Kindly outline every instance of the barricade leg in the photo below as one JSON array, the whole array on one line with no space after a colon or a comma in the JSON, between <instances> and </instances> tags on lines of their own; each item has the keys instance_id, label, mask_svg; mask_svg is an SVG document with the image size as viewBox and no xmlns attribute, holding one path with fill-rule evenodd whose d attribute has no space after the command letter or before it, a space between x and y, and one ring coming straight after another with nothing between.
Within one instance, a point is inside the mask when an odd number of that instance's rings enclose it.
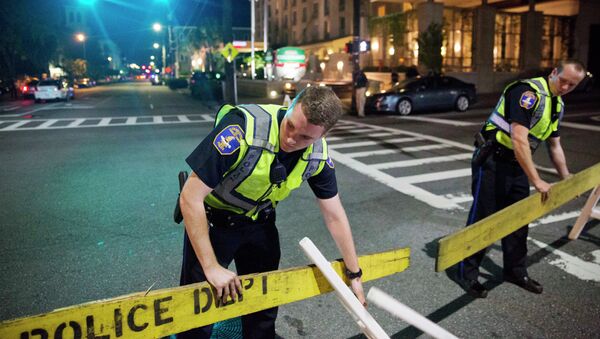
<instances>
[{"instance_id":1,"label":"barricade leg","mask_svg":"<svg viewBox=\"0 0 600 339\"><path fill-rule=\"evenodd\" d=\"M600 199L600 185L593 190L588 199L575 223L571 231L568 236L569 240L574 240L578 238L584 226L590 218L600 219L600 209L596 209L596 205Z\"/></svg>"}]
</instances>

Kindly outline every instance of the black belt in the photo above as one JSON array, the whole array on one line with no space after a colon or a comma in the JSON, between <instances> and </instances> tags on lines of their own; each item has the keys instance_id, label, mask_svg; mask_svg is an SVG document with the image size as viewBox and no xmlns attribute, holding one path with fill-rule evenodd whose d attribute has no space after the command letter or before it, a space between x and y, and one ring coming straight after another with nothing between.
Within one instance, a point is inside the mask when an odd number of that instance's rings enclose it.
<instances>
[{"instance_id":1,"label":"black belt","mask_svg":"<svg viewBox=\"0 0 600 339\"><path fill-rule=\"evenodd\" d=\"M222 227L239 227L257 224L262 224L275 220L275 214L274 209L268 208L259 212L257 219L255 220L247 216L235 213L230 211L219 209L205 205L206 214L209 221L213 226Z\"/></svg>"}]
</instances>

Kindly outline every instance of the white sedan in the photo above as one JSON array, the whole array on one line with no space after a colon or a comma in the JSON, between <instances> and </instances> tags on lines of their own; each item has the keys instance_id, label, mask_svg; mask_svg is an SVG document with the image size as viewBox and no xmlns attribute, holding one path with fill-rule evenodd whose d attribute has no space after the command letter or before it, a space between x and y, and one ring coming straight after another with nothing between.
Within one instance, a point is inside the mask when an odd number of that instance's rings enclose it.
<instances>
[{"instance_id":1,"label":"white sedan","mask_svg":"<svg viewBox=\"0 0 600 339\"><path fill-rule=\"evenodd\" d=\"M39 102L43 100L70 100L73 96L73 90L66 81L56 80L41 80L38 84L36 89L34 93L35 101Z\"/></svg>"}]
</instances>

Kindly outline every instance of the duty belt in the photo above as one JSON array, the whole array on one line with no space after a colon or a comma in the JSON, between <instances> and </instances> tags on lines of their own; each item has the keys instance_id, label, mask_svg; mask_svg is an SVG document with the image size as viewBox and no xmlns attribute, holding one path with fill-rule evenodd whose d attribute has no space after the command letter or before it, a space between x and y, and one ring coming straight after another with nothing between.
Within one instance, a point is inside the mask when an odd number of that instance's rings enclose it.
<instances>
[{"instance_id":1,"label":"duty belt","mask_svg":"<svg viewBox=\"0 0 600 339\"><path fill-rule=\"evenodd\" d=\"M255 221L249 217L229 211L215 208L205 205L205 207L207 218L211 225L217 227L229 227L234 228L256 224L263 224L267 222L274 222L275 218L275 214L274 209L266 208L259 213L258 217Z\"/></svg>"}]
</instances>

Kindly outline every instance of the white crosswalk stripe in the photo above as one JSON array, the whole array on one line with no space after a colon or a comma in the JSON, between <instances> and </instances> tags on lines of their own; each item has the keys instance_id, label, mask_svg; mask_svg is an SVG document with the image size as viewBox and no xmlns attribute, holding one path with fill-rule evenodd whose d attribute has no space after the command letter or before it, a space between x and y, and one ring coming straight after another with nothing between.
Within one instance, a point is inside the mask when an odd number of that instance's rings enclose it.
<instances>
[{"instance_id":1,"label":"white crosswalk stripe","mask_svg":"<svg viewBox=\"0 0 600 339\"><path fill-rule=\"evenodd\" d=\"M188 115L166 115L144 116L114 117L82 118L70 118L38 119L6 120L0 120L0 132L19 131L82 128L107 127L145 125L187 124L192 123L210 123L215 120L211 115L205 114L192 114Z\"/></svg>"}]
</instances>

